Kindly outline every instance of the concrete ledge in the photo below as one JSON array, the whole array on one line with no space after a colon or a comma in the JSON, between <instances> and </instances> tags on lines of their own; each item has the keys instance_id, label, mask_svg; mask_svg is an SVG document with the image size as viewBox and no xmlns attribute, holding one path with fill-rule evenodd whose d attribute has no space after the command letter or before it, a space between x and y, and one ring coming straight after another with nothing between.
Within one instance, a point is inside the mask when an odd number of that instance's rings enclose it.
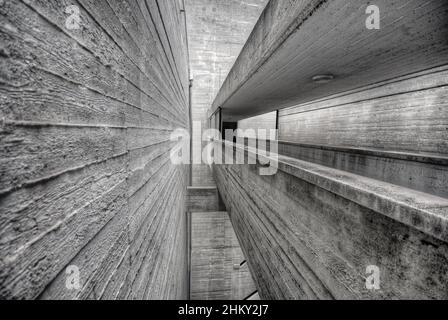
<instances>
[{"instance_id":1,"label":"concrete ledge","mask_svg":"<svg viewBox=\"0 0 448 320\"><path fill-rule=\"evenodd\" d=\"M448 190L446 187L448 184L448 158L439 156L388 151L350 148L333 147L320 145L298 144L285 141L279 141L278 152L282 155L297 159L322 165L378 180L407 188L442 197L448 198Z\"/></svg>"},{"instance_id":2,"label":"concrete ledge","mask_svg":"<svg viewBox=\"0 0 448 320\"><path fill-rule=\"evenodd\" d=\"M414 228L438 239L448 242L448 199L428 194L366 177L285 156L280 155L278 159L280 170L331 192ZM244 151L248 156L255 157L256 151L234 145L235 150ZM272 157L267 157L273 161ZM228 144L230 142L222 142Z\"/></svg>"},{"instance_id":3,"label":"concrete ledge","mask_svg":"<svg viewBox=\"0 0 448 320\"><path fill-rule=\"evenodd\" d=\"M372 149L367 149L298 143L280 140L278 143L278 153L284 156L317 164L367 177L411 189L438 196L448 199L448 190L446 187L448 184L448 157L430 154L411 153ZM249 139L245 138L245 145L249 145ZM268 152L270 149L270 142L266 145Z\"/></svg>"},{"instance_id":4,"label":"concrete ledge","mask_svg":"<svg viewBox=\"0 0 448 320\"><path fill-rule=\"evenodd\" d=\"M215 165L215 179L256 282L261 299L448 299L448 243L447 238L448 200L362 176L287 157L280 156L278 173L271 176L259 176L259 165ZM367 269L371 265L379 268L381 275L381 285L379 290L370 290L366 287ZM256 152L240 146L233 146L252 158L256 156Z\"/></svg>"},{"instance_id":5,"label":"concrete ledge","mask_svg":"<svg viewBox=\"0 0 448 320\"><path fill-rule=\"evenodd\" d=\"M444 241L448 241L448 200L443 198L427 194L413 190L338 170L333 169L291 158L281 157L279 164L279 169L296 177L302 179L368 208L414 228L427 234Z\"/></svg>"},{"instance_id":6,"label":"concrete ledge","mask_svg":"<svg viewBox=\"0 0 448 320\"><path fill-rule=\"evenodd\" d=\"M400 160L425 163L426 164L432 164L437 165L448 166L448 157L438 156L439 155L421 154L411 153L390 151L374 149L349 148L320 145L304 144L280 140L277 142L281 145L287 145L299 147L304 148L310 148L328 151L347 153L369 156L379 157Z\"/></svg>"}]
</instances>

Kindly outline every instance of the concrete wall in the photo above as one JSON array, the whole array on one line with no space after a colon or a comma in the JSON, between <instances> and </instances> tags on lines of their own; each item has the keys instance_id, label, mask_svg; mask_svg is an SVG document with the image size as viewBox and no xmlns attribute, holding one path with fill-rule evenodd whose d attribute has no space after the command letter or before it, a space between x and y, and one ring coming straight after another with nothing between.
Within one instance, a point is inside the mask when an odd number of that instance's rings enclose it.
<instances>
[{"instance_id":1,"label":"concrete wall","mask_svg":"<svg viewBox=\"0 0 448 320\"><path fill-rule=\"evenodd\" d=\"M270 130L274 130L276 129L277 121L277 112L275 111L269 113L254 117L238 121L238 129L245 130L252 129L257 131L258 130L266 130L266 131L269 137Z\"/></svg>"},{"instance_id":2,"label":"concrete wall","mask_svg":"<svg viewBox=\"0 0 448 320\"><path fill-rule=\"evenodd\" d=\"M260 293L261 299L448 299L448 226L446 220L447 199L405 189L386 183L315 164L280 156L278 174L271 176L260 176L257 166L241 165L227 165L215 166L216 180ZM379 290L370 290L366 285L369 266L379 267Z\"/></svg>"},{"instance_id":3,"label":"concrete wall","mask_svg":"<svg viewBox=\"0 0 448 320\"><path fill-rule=\"evenodd\" d=\"M422 8L418 2L407 2L406 7L400 2L380 1L382 28L374 31L365 29L365 9L368 1L291 1L271 0L217 96L211 111L220 107L225 121L236 121L279 109L279 172L272 176L260 176L257 166L241 165L215 166L215 179L263 299L447 299L448 285L448 178L448 102L446 1L431 0ZM369 290L366 286L369 265L380 269L380 290ZM312 80L314 75L333 74L333 80L322 84ZM262 126L264 121L252 122L253 127Z\"/></svg>"},{"instance_id":4,"label":"concrete wall","mask_svg":"<svg viewBox=\"0 0 448 320\"><path fill-rule=\"evenodd\" d=\"M225 208L220 198L219 193L217 187L189 187L188 190L187 203L187 207L189 212L218 212L225 211Z\"/></svg>"},{"instance_id":5,"label":"concrete wall","mask_svg":"<svg viewBox=\"0 0 448 320\"><path fill-rule=\"evenodd\" d=\"M247 265L245 262L245 258L228 215L226 212L192 212L192 247L191 300L242 300L247 298L257 290Z\"/></svg>"},{"instance_id":6,"label":"concrete wall","mask_svg":"<svg viewBox=\"0 0 448 320\"><path fill-rule=\"evenodd\" d=\"M280 111L279 124L279 143L280 163L279 172L271 177L261 177L254 166L215 166L217 183L263 299L446 299L448 290L448 233L447 220L448 196L446 192L448 165L446 146L448 135L446 66L350 91ZM381 290L366 290L366 268L371 265L378 266L381 272Z\"/></svg>"},{"instance_id":7,"label":"concrete wall","mask_svg":"<svg viewBox=\"0 0 448 320\"><path fill-rule=\"evenodd\" d=\"M282 110L279 119L280 140L292 141L302 143L382 150L442 156L448 156L448 110L446 106L448 102L448 65L438 68L432 69L368 86L351 91L347 91L335 96L331 96L324 99Z\"/></svg>"},{"instance_id":8,"label":"concrete wall","mask_svg":"<svg viewBox=\"0 0 448 320\"><path fill-rule=\"evenodd\" d=\"M143 1L81 0L27 1L11 0L0 3L0 62L1 66L0 79L0 253L0 298L83 299L99 299L134 298L145 299L188 298L186 208L185 204L189 169L171 165L169 157L170 133L177 128L189 128L188 93L188 69L185 22L180 1L153 0ZM67 290L66 285L66 268L71 265L79 267L82 288L78 290ZM70 15L64 12L69 5L78 6L80 19L78 29L67 29L66 20Z\"/></svg>"},{"instance_id":9,"label":"concrete wall","mask_svg":"<svg viewBox=\"0 0 448 320\"><path fill-rule=\"evenodd\" d=\"M204 129L208 128L208 117L207 112L228 73L235 61L266 4L268 0L186 0L191 74L194 80L192 92L192 120L201 122ZM196 165L193 171L193 186L214 186L213 177L209 167ZM196 139L201 138L199 130L195 134ZM200 146L194 152L202 152Z\"/></svg>"},{"instance_id":10,"label":"concrete wall","mask_svg":"<svg viewBox=\"0 0 448 320\"><path fill-rule=\"evenodd\" d=\"M289 156L366 176L430 194L448 198L448 123L448 65L418 73L350 91L316 101L280 111L279 120L279 140L293 144L280 145L279 152Z\"/></svg>"},{"instance_id":11,"label":"concrete wall","mask_svg":"<svg viewBox=\"0 0 448 320\"><path fill-rule=\"evenodd\" d=\"M446 299L448 290L448 229L447 220L448 196L446 192L448 165L446 146L448 135L446 66L376 84L280 111L279 124L280 142L279 146L280 160L279 172L274 176L260 177L255 166L215 166L217 183L263 298L276 299ZM381 269L381 290L366 290L366 269L370 264Z\"/></svg>"}]
</instances>

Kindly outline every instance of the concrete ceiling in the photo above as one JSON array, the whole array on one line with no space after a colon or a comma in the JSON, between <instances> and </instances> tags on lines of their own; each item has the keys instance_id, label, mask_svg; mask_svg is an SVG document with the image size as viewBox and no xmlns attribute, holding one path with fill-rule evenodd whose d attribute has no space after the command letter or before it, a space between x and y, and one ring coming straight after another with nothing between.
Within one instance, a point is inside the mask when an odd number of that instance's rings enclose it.
<instances>
[{"instance_id":1,"label":"concrete ceiling","mask_svg":"<svg viewBox=\"0 0 448 320\"><path fill-rule=\"evenodd\" d=\"M419 0L405 1L376 0L375 4L380 8L380 30L369 30L366 26L366 9L371 1L349 0L322 1L318 0L296 1L271 0L215 99L210 114L222 107L225 121L234 121L292 106L381 81L390 79L448 63L448 2L444 0L423 1ZM334 80L324 84L314 83L313 76L329 73L334 76Z\"/></svg>"}]
</instances>

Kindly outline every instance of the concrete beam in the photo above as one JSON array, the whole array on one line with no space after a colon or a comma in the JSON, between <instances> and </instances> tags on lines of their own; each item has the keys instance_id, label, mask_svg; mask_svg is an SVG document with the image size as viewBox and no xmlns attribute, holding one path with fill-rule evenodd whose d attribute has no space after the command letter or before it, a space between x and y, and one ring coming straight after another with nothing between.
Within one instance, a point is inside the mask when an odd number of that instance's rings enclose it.
<instances>
[{"instance_id":1,"label":"concrete beam","mask_svg":"<svg viewBox=\"0 0 448 320\"><path fill-rule=\"evenodd\" d=\"M380 30L369 30L366 26L366 9L372 2L365 0L337 0L331 1L319 0L293 1L271 0L261 17L213 103L211 112L222 106L224 121L235 121L279 109L295 105L378 82L416 72L448 63L448 2L442 0L422 1L395 1L379 0L374 3L380 10ZM333 81L324 84L313 81L314 76L328 74L334 75Z\"/></svg>"}]
</instances>

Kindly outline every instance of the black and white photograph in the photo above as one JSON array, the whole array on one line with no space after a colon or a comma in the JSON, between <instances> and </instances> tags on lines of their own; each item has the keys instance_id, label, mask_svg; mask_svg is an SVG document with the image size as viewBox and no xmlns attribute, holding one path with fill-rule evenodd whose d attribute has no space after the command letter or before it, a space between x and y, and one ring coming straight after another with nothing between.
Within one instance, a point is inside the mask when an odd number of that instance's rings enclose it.
<instances>
[{"instance_id":1,"label":"black and white photograph","mask_svg":"<svg viewBox=\"0 0 448 320\"><path fill-rule=\"evenodd\" d=\"M181 319L280 319L277 311L305 301L389 302L394 301L448 301L448 0L0 0L0 300L7 304L14 301L116 301L171 302L163 310Z\"/></svg>"}]
</instances>

